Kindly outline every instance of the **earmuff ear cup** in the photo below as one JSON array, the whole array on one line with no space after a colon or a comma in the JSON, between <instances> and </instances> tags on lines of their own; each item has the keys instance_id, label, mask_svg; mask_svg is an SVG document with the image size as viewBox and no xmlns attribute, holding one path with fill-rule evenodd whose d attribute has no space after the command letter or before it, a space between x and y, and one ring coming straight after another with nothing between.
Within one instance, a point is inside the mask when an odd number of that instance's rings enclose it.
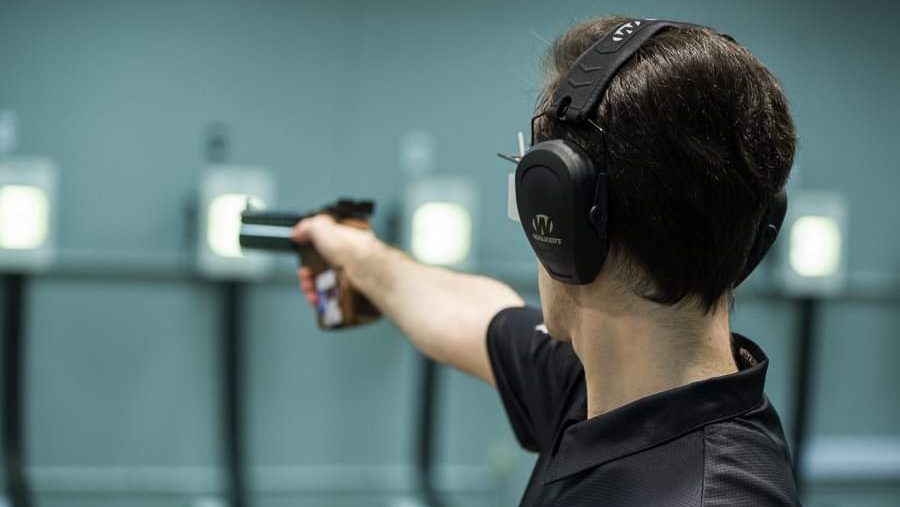
<instances>
[{"instance_id":1,"label":"earmuff ear cup","mask_svg":"<svg viewBox=\"0 0 900 507\"><path fill-rule=\"evenodd\" d=\"M740 276L734 285L735 287L744 281L761 262L776 240L785 219L787 208L787 195L784 189L774 195L772 201L769 205L761 222L743 270Z\"/></svg>"},{"instance_id":2,"label":"earmuff ear cup","mask_svg":"<svg viewBox=\"0 0 900 507\"><path fill-rule=\"evenodd\" d=\"M598 173L589 157L576 144L563 140L552 140L536 144L525 154L516 169L516 198L520 221L531 247L549 275L559 281L572 284L586 284L594 280L602 267L608 251L608 243L606 231L606 177L601 178L602 192L594 192L598 185ZM602 193L600 206L595 203L595 193Z\"/></svg>"}]
</instances>

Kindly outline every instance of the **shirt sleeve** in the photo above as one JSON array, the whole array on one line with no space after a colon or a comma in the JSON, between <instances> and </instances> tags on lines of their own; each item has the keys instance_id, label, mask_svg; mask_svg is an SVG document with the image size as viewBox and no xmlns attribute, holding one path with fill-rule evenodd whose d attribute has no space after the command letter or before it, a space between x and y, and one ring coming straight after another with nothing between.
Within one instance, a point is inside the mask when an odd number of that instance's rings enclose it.
<instances>
[{"instance_id":1,"label":"shirt sleeve","mask_svg":"<svg viewBox=\"0 0 900 507\"><path fill-rule=\"evenodd\" d=\"M573 385L582 375L582 367L570 344L553 340L542 326L543 320L541 309L523 307L503 309L492 320L487 331L487 348L498 391L517 439L523 448L534 451L540 451L550 446Z\"/></svg>"}]
</instances>

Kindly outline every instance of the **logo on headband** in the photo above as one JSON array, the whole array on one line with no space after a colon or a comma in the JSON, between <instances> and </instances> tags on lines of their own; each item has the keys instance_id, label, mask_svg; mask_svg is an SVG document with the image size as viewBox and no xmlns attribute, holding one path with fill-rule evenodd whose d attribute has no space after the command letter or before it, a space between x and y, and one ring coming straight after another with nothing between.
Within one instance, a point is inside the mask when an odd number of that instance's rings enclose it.
<instances>
[{"instance_id":1,"label":"logo on headband","mask_svg":"<svg viewBox=\"0 0 900 507\"><path fill-rule=\"evenodd\" d=\"M636 20L626 23L621 26L613 33L612 38L612 42L620 42L631 36L642 23L642 20Z\"/></svg>"},{"instance_id":2,"label":"logo on headband","mask_svg":"<svg viewBox=\"0 0 900 507\"><path fill-rule=\"evenodd\" d=\"M533 217L531 222L533 230L532 238L540 242L555 245L562 245L562 238L555 237L551 236L554 229L554 225L552 220L548 215L538 214Z\"/></svg>"}]
</instances>

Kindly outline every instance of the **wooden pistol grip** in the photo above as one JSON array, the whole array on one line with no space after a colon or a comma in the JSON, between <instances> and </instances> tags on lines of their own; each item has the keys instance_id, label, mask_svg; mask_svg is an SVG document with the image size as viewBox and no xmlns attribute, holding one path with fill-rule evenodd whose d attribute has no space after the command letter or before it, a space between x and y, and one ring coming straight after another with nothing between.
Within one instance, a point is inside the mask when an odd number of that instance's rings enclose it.
<instances>
[{"instance_id":1,"label":"wooden pistol grip","mask_svg":"<svg viewBox=\"0 0 900 507\"><path fill-rule=\"evenodd\" d=\"M312 245L303 245L298 247L301 263L310 270L319 300L317 311L317 319L319 327L326 330L346 328L364 324L378 319L381 313L368 299L353 286L345 275L342 268L332 268ZM367 231L370 227L368 220L356 218L338 219L341 224Z\"/></svg>"}]
</instances>

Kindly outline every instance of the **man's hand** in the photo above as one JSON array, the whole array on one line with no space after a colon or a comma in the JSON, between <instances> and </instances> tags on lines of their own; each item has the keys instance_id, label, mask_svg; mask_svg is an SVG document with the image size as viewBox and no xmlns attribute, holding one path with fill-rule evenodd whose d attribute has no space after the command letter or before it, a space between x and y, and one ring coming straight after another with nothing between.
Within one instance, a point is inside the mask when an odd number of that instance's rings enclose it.
<instances>
[{"instance_id":1,"label":"man's hand","mask_svg":"<svg viewBox=\"0 0 900 507\"><path fill-rule=\"evenodd\" d=\"M398 326L418 349L436 361L444 362L493 384L494 380L487 354L486 341L487 328L494 315L502 309L523 304L522 300L510 287L490 278L453 272L446 269L422 265L380 241L370 232L339 224L327 215L318 215L300 222L294 227L293 240L299 244L312 244L330 265L342 268L349 281ZM318 299L309 270L301 267L298 271L300 286L310 304L316 306Z\"/></svg>"},{"instance_id":2,"label":"man's hand","mask_svg":"<svg viewBox=\"0 0 900 507\"><path fill-rule=\"evenodd\" d=\"M293 240L299 244L312 244L329 265L336 268L346 268L354 264L353 258L366 254L367 250L375 248L376 239L370 230L363 230L338 224L330 215L322 214L301 221L293 228ZM318 297L311 272L307 267L301 266L297 271L301 289L304 293L308 302L313 306L318 305Z\"/></svg>"}]
</instances>

